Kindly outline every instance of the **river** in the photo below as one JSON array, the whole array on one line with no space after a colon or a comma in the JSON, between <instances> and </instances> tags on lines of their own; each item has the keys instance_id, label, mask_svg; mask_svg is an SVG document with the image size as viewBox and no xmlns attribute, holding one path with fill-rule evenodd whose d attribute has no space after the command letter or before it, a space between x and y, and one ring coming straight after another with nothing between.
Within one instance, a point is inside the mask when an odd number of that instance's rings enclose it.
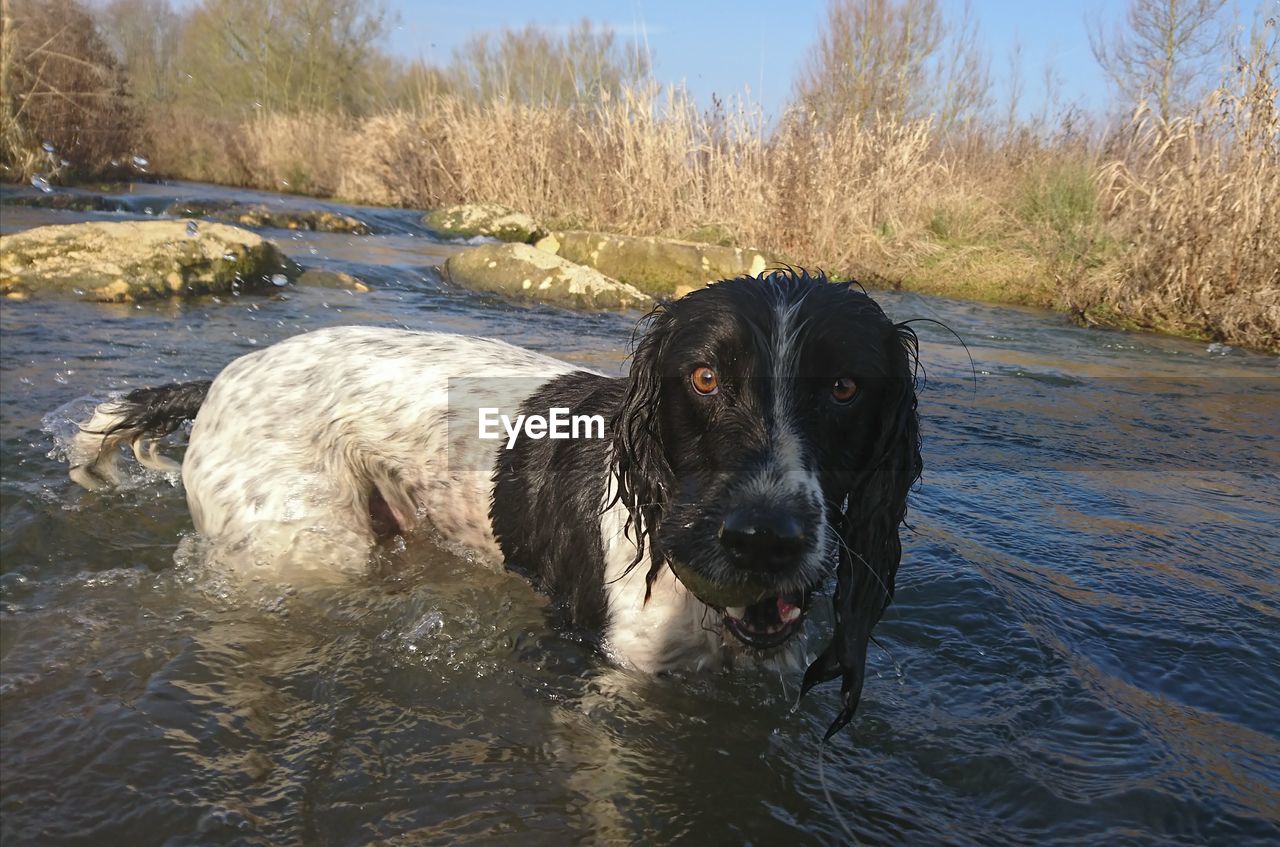
<instances>
[{"instance_id":1,"label":"river","mask_svg":"<svg viewBox=\"0 0 1280 847\"><path fill-rule=\"evenodd\" d=\"M823 750L818 742L837 705L834 684L795 704L799 678L744 674L650 678L612 668L584 642L554 628L545 601L518 576L488 569L425 535L377 552L369 577L333 586L234 588L201 562L179 485L153 473L112 494L82 492L68 481L58 446L74 415L113 390L212 376L235 357L304 331L338 324L373 324L491 336L620 374L637 314L586 314L509 304L449 287L434 267L458 247L432 240L412 212L326 205L370 222L371 236L263 230L303 265L350 272L370 283L370 293L291 287L271 295L135 304L5 303L0 311L0 752L4 844L694 843L1257 844L1280 841L1280 368L1277 358L1193 341L1076 327L1054 314L885 292L874 293L891 317L942 320L968 344L933 324L917 323L927 379L920 392L926 471L912 498L896 601L876 631L862 704L853 724ZM45 223L142 218L176 196L315 205L312 201L191 184L135 186L126 212L84 213L3 206L3 233ZM821 607L807 624L817 645L830 629Z\"/></svg>"}]
</instances>

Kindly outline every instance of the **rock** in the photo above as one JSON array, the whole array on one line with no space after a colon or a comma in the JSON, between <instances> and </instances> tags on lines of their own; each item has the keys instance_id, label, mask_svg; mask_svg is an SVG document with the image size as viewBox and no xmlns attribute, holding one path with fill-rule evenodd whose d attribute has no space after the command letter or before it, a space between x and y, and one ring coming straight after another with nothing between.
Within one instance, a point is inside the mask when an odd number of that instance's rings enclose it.
<instances>
[{"instance_id":1,"label":"rock","mask_svg":"<svg viewBox=\"0 0 1280 847\"><path fill-rule=\"evenodd\" d=\"M164 208L161 214L185 217L202 217L243 226L367 235L371 231L366 223L350 216L322 209L296 209L274 208L259 204L253 205L234 203L226 201L193 199L175 201Z\"/></svg>"},{"instance_id":2,"label":"rock","mask_svg":"<svg viewBox=\"0 0 1280 847\"><path fill-rule=\"evenodd\" d=\"M515 299L588 309L613 309L646 307L652 302L650 297L630 286L608 278L593 269L565 261L550 253L525 244L488 244L465 250L449 258L443 267L451 282L471 290L502 294Z\"/></svg>"},{"instance_id":3,"label":"rock","mask_svg":"<svg viewBox=\"0 0 1280 847\"><path fill-rule=\"evenodd\" d=\"M544 228L527 215L497 204L473 204L452 206L430 212L423 217L422 223L436 235L448 239L466 239L481 236L495 238L502 241L528 244L538 241L548 233Z\"/></svg>"},{"instance_id":4,"label":"rock","mask_svg":"<svg viewBox=\"0 0 1280 847\"><path fill-rule=\"evenodd\" d=\"M348 290L364 293L369 291L370 287L358 278L344 272L315 269L308 269L297 278L296 285L303 286L330 288Z\"/></svg>"},{"instance_id":5,"label":"rock","mask_svg":"<svg viewBox=\"0 0 1280 847\"><path fill-rule=\"evenodd\" d=\"M61 191L53 193L34 195L5 196L3 203L21 206L83 212L96 211L119 211L123 208L121 203L99 195L83 193Z\"/></svg>"},{"instance_id":6,"label":"rock","mask_svg":"<svg viewBox=\"0 0 1280 847\"><path fill-rule=\"evenodd\" d=\"M162 209L161 215L189 218L205 218L217 213L223 212L237 205L234 201L226 200L193 199L175 200Z\"/></svg>"},{"instance_id":7,"label":"rock","mask_svg":"<svg viewBox=\"0 0 1280 847\"><path fill-rule=\"evenodd\" d=\"M699 288L713 281L745 275L756 275L777 262L758 251L652 237L624 236L578 230L555 233L561 245L557 256L569 261L587 265L610 277L631 285L652 296L671 296L678 290Z\"/></svg>"},{"instance_id":8,"label":"rock","mask_svg":"<svg viewBox=\"0 0 1280 847\"><path fill-rule=\"evenodd\" d=\"M698 226L684 234L681 239L685 241L729 247L736 245L740 240L736 232L728 224L712 223Z\"/></svg>"},{"instance_id":9,"label":"rock","mask_svg":"<svg viewBox=\"0 0 1280 847\"><path fill-rule=\"evenodd\" d=\"M0 238L0 293L11 299L59 297L108 302L123 302L155 298L274 288L270 277L279 274L295 278L301 269L269 242L254 233L222 224L179 221L96 222L40 227Z\"/></svg>"},{"instance_id":10,"label":"rock","mask_svg":"<svg viewBox=\"0 0 1280 847\"><path fill-rule=\"evenodd\" d=\"M561 245L554 235L548 234L537 241L534 245L537 249L554 254L558 254Z\"/></svg>"}]
</instances>

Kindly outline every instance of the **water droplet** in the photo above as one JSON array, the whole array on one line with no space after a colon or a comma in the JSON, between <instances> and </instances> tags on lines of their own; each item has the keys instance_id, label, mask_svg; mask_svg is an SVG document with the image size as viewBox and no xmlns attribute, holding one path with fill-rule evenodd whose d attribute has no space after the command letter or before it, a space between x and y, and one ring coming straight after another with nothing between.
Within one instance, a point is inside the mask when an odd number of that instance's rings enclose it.
<instances>
[{"instance_id":1,"label":"water droplet","mask_svg":"<svg viewBox=\"0 0 1280 847\"><path fill-rule=\"evenodd\" d=\"M69 166L70 164L69 160L64 159L60 159L60 167L64 168Z\"/></svg>"},{"instance_id":2,"label":"water droplet","mask_svg":"<svg viewBox=\"0 0 1280 847\"><path fill-rule=\"evenodd\" d=\"M271 283L277 287L283 287L288 285L289 283L287 276L280 273L278 273L271 276Z\"/></svg>"},{"instance_id":3,"label":"water droplet","mask_svg":"<svg viewBox=\"0 0 1280 847\"><path fill-rule=\"evenodd\" d=\"M233 262L237 261L237 255L233 252L229 251L224 253L222 257L224 261Z\"/></svg>"},{"instance_id":4,"label":"water droplet","mask_svg":"<svg viewBox=\"0 0 1280 847\"><path fill-rule=\"evenodd\" d=\"M43 192L48 193L52 192L52 188L46 179L37 174L32 176L30 182L31 185Z\"/></svg>"},{"instance_id":5,"label":"water droplet","mask_svg":"<svg viewBox=\"0 0 1280 847\"><path fill-rule=\"evenodd\" d=\"M56 147L50 141L46 141L42 143L42 149L47 153L52 154L56 152Z\"/></svg>"},{"instance_id":6,"label":"water droplet","mask_svg":"<svg viewBox=\"0 0 1280 847\"><path fill-rule=\"evenodd\" d=\"M195 237L198 233L198 224L194 221L188 221L186 228L186 233L187 237Z\"/></svg>"},{"instance_id":7,"label":"water droplet","mask_svg":"<svg viewBox=\"0 0 1280 847\"><path fill-rule=\"evenodd\" d=\"M111 167L118 167L120 163L118 159L111 159L110 162Z\"/></svg>"},{"instance_id":8,"label":"water droplet","mask_svg":"<svg viewBox=\"0 0 1280 847\"><path fill-rule=\"evenodd\" d=\"M149 206L144 208L144 213L147 215L153 215L154 213L153 208Z\"/></svg>"},{"instance_id":9,"label":"water droplet","mask_svg":"<svg viewBox=\"0 0 1280 847\"><path fill-rule=\"evenodd\" d=\"M286 180L282 179L279 182L282 188L283 187L289 187L290 183Z\"/></svg>"}]
</instances>

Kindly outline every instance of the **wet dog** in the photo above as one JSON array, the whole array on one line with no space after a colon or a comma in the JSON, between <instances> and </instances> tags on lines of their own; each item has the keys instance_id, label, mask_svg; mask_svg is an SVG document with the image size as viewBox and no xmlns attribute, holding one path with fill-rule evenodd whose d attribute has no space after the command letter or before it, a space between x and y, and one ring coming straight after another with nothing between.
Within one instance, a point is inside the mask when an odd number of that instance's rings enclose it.
<instances>
[{"instance_id":1,"label":"wet dog","mask_svg":"<svg viewBox=\"0 0 1280 847\"><path fill-rule=\"evenodd\" d=\"M73 443L71 478L89 488L109 487L119 481L119 445L130 444L143 464L169 471L179 466L156 453L155 440L195 418L181 472L196 529L212 544L264 569L289 558L319 563L341 549L363 559L377 539L431 525L446 539L480 550L525 573L619 662L649 671L716 666L739 655L796 658L809 597L835 574L835 635L805 672L803 688L842 676L842 707L828 734L848 723L860 698L869 635L892 597L908 491L921 472L915 381L917 340L908 326L893 323L862 289L800 272L782 271L716 283L656 309L646 320L626 378L611 378L493 340L367 327L327 329L298 336L231 362L214 380L140 390L101 405ZM554 438L556 411L602 426L574 437ZM484 425L502 419L511 437L484 438Z\"/></svg>"}]
</instances>

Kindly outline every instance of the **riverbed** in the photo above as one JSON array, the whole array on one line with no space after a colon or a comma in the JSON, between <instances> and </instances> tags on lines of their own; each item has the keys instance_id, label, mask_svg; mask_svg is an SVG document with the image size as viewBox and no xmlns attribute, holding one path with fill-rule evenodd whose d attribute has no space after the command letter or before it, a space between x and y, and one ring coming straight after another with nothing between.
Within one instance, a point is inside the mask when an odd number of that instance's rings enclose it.
<instances>
[{"instance_id":1,"label":"riverbed","mask_svg":"<svg viewBox=\"0 0 1280 847\"><path fill-rule=\"evenodd\" d=\"M890 317L936 319L956 333L920 322L925 475L912 497L896 600L875 632L862 704L853 724L823 749L818 742L837 706L835 685L797 701L799 678L757 673L648 677L614 668L583 639L558 630L544 600L516 575L492 570L426 534L378 550L367 577L339 585L234 587L202 562L178 481L138 470L124 491L90 494L71 485L58 449L74 416L113 391L214 375L235 357L320 326L371 324L495 337L612 373L622 373L637 313L589 314L513 304L450 287L435 267L458 247L431 238L413 212L324 204L370 223L371 236L262 229L301 265L355 274L370 292L290 286L270 294L131 304L4 303L0 311L0 758L3 843L488 844L689 843L1260 844L1280 840L1280 380L1278 358L1173 338L1074 327L1057 314L874 291ZM146 218L175 196L314 206L316 201L192 184L134 185L121 211L86 213L2 206L3 233L47 223ZM830 633L822 601L808 626L815 647Z\"/></svg>"}]
</instances>

